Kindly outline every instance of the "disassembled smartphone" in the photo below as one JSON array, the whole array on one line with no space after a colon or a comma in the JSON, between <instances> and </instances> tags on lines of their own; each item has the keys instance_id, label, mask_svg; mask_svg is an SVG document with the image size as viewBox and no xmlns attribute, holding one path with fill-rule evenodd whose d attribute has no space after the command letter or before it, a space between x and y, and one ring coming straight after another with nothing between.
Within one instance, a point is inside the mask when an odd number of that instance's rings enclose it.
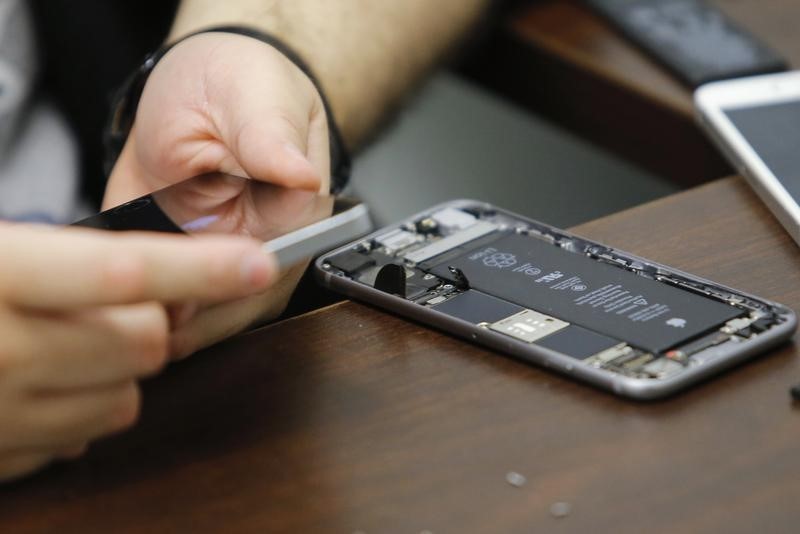
<instances>
[{"instance_id":1,"label":"disassembled smartphone","mask_svg":"<svg viewBox=\"0 0 800 534\"><path fill-rule=\"evenodd\" d=\"M287 267L369 232L372 228L367 208L357 200L317 194L309 191L286 188L241 177L219 173L210 173L188 179L72 224L78 226L110 230L137 230L194 234L203 233L235 233L249 235L265 242L264 249L277 255L279 266Z\"/></svg>"},{"instance_id":2,"label":"disassembled smartphone","mask_svg":"<svg viewBox=\"0 0 800 534\"><path fill-rule=\"evenodd\" d=\"M477 201L462 200L445 203L317 258L314 271L325 287L374 304L486 346L575 377L629 398L650 399L666 396L754 356L789 338L796 327L796 315L785 307L652 262Z\"/></svg>"}]
</instances>

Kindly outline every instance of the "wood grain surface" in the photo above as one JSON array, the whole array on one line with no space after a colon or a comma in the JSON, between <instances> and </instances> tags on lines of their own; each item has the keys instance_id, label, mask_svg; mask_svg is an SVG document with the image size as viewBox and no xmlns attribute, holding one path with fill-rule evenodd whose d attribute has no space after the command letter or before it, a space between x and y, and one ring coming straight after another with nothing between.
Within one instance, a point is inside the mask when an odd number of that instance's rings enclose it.
<instances>
[{"instance_id":1,"label":"wood grain surface","mask_svg":"<svg viewBox=\"0 0 800 534\"><path fill-rule=\"evenodd\" d=\"M729 166L694 123L691 92L656 62L625 39L606 21L577 0L542 0L523 7L510 20L474 69L473 75L517 102L546 116L616 153L680 184L694 185L729 174ZM800 3L793 0L712 0L714 4L789 60L791 65L800 65L800 41L797 37L797 22L800 18Z\"/></svg>"},{"instance_id":2,"label":"wood grain surface","mask_svg":"<svg viewBox=\"0 0 800 534\"><path fill-rule=\"evenodd\" d=\"M38 476L0 488L0 533L213 532L362 533L703 532L796 532L800 516L800 411L792 405L786 389L800 378L797 348L792 344L671 399L654 403L635 403L469 344L364 305L346 302L236 338L175 365L146 385L142 420L134 430L96 445L83 460L53 467ZM581 226L578 233L791 305L800 306L800 252L740 179L727 179ZM520 487L506 481L510 471L526 477Z\"/></svg>"}]
</instances>

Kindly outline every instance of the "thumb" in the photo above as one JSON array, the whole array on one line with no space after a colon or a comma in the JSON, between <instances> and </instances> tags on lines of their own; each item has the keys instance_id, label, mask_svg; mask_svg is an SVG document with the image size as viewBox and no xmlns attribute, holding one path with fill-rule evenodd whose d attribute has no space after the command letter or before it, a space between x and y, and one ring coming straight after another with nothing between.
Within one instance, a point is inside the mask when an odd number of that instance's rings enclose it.
<instances>
[{"instance_id":1,"label":"thumb","mask_svg":"<svg viewBox=\"0 0 800 534\"><path fill-rule=\"evenodd\" d=\"M226 142L237 163L248 177L282 186L317 191L323 188L323 181L328 182L329 155L326 151L322 158L315 158L316 166L310 158L308 144L291 124L288 120L256 112L254 116L268 117L262 121L251 117L242 123L234 117L236 133L232 136L233 142Z\"/></svg>"}]
</instances>

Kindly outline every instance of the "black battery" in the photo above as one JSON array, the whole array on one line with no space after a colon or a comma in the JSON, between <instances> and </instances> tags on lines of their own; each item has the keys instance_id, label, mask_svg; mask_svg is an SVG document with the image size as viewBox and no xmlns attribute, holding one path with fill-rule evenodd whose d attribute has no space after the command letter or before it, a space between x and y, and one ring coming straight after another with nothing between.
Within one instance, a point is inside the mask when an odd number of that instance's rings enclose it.
<instances>
[{"instance_id":1,"label":"black battery","mask_svg":"<svg viewBox=\"0 0 800 534\"><path fill-rule=\"evenodd\" d=\"M727 321L743 314L742 310L719 301L651 279L568 250L534 237L521 234L510 234L494 242L474 247L455 257L449 255L440 262L432 261L431 273L444 278L452 276L450 267L460 269L471 288L556 318L626 342L632 345L655 353L659 353L721 325Z\"/></svg>"}]
</instances>

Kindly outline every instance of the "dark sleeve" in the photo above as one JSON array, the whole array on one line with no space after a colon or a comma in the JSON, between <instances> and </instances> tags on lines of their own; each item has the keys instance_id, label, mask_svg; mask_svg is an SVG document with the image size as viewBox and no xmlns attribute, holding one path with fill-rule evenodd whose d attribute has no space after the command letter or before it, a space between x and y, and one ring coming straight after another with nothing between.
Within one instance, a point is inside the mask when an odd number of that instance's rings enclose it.
<instances>
[{"instance_id":1,"label":"dark sleeve","mask_svg":"<svg viewBox=\"0 0 800 534\"><path fill-rule=\"evenodd\" d=\"M107 179L102 170L103 153L102 132L108 114L112 92L142 60L146 53L159 47L169 31L179 0L138 0L134 2L119 0L32 0L31 4L37 31L37 41L43 68L41 80L42 90L52 97L66 116L77 136L81 149L83 194L99 207Z\"/></svg>"}]
</instances>

